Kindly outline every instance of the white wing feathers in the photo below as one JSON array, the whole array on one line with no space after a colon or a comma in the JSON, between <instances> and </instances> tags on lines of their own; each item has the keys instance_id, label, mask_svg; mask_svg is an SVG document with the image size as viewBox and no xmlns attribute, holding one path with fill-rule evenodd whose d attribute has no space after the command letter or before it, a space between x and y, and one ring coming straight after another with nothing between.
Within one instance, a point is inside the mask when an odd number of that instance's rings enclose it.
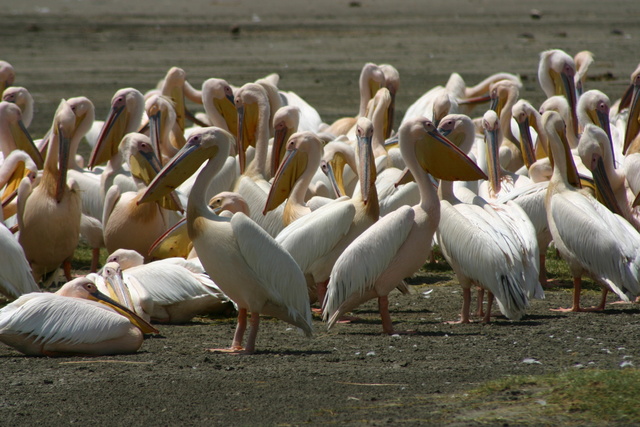
<instances>
[{"instance_id":1,"label":"white wing feathers","mask_svg":"<svg viewBox=\"0 0 640 427\"><path fill-rule=\"evenodd\" d=\"M302 217L290 224L276 237L276 241L291 255L304 273L314 261L328 253L342 238L349 230L356 211L354 206L346 196Z\"/></svg>"},{"instance_id":2,"label":"white wing feathers","mask_svg":"<svg viewBox=\"0 0 640 427\"><path fill-rule=\"evenodd\" d=\"M380 219L354 240L339 257L332 270L325 300L323 316L325 320L330 318L348 297L356 292L363 293L374 285L379 276L385 271L406 239L414 223L414 210L408 206L404 206ZM376 262L366 262L366 260L376 260Z\"/></svg>"},{"instance_id":3,"label":"white wing feathers","mask_svg":"<svg viewBox=\"0 0 640 427\"><path fill-rule=\"evenodd\" d=\"M303 329L307 335L311 335L312 325L312 320L305 277L295 261L288 252L284 249L259 226L242 213L235 213L230 222L237 241L240 252L272 300L288 308L289 315L294 319L298 319L307 324L308 329Z\"/></svg>"},{"instance_id":4,"label":"white wing feathers","mask_svg":"<svg viewBox=\"0 0 640 427\"><path fill-rule=\"evenodd\" d=\"M0 253L2 257L0 269L0 294L3 294L12 299L18 298L21 294L40 291L31 273L31 269L27 261L22 247L18 242L13 235L4 225L0 224Z\"/></svg>"},{"instance_id":5,"label":"white wing feathers","mask_svg":"<svg viewBox=\"0 0 640 427\"><path fill-rule=\"evenodd\" d=\"M132 325L128 319L105 306L99 303L47 293L30 293L21 297L0 311L0 335L9 334L28 334L35 338L37 343L47 344L54 343L94 343L123 336Z\"/></svg>"}]
</instances>

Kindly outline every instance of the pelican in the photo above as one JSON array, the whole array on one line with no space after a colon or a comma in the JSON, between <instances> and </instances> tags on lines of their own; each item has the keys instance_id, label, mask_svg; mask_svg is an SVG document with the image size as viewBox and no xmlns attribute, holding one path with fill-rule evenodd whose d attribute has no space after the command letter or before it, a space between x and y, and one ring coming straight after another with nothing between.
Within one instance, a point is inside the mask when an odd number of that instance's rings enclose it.
<instances>
[{"instance_id":1,"label":"pelican","mask_svg":"<svg viewBox=\"0 0 640 427\"><path fill-rule=\"evenodd\" d=\"M4 225L0 223L0 253L2 253L2 259L0 262L0 294L10 299L15 299L22 295L27 293L40 291L32 275L31 270L22 248L12 233Z\"/></svg>"},{"instance_id":2,"label":"pelican","mask_svg":"<svg viewBox=\"0 0 640 427\"><path fill-rule=\"evenodd\" d=\"M28 154L21 150L14 150L9 155L0 165L0 189L5 188L0 198L2 202L2 209L0 212L0 220L8 219L16 214L17 206L13 201L17 195L19 186L23 178L28 176L31 182L35 181L38 170L36 165Z\"/></svg>"},{"instance_id":3,"label":"pelican","mask_svg":"<svg viewBox=\"0 0 640 427\"><path fill-rule=\"evenodd\" d=\"M386 334L393 334L394 330L388 310L388 295L404 278L412 275L425 263L431 251L431 242L440 218L438 197L428 177L428 173L440 178L457 179L481 179L484 175L471 160L449 141L438 133L432 122L425 118L417 118L406 122L399 129L399 143L404 160L419 186L420 203L412 207L404 206L384 217L365 231L350 244L339 257L332 270L324 305L323 318L328 321L328 329L345 313L352 310L369 299L378 298L383 330Z\"/></svg>"},{"instance_id":4,"label":"pelican","mask_svg":"<svg viewBox=\"0 0 640 427\"><path fill-rule=\"evenodd\" d=\"M170 258L144 264L144 257L133 250L119 249L108 256L107 261L102 270L103 277L109 277L113 280L122 280L131 295L132 303L136 313L145 319L149 319L154 322L172 324L186 323L198 315L222 313L230 308L229 300L220 290L207 275L197 259L187 260L180 258ZM129 267L121 269L120 262Z\"/></svg>"},{"instance_id":5,"label":"pelican","mask_svg":"<svg viewBox=\"0 0 640 427\"><path fill-rule=\"evenodd\" d=\"M238 354L254 353L260 313L272 316L287 322L303 330L308 337L312 334L311 315L304 276L291 256L266 233L243 213L235 213L231 219L219 216L210 210L204 193L211 180L224 164L234 139L232 135L219 128L212 127L195 131L189 138L186 144L149 186L141 201L147 201L168 192L187 176L191 175L204 160L209 160L199 174L189 198L187 210L187 224L189 236L207 273L227 296L237 304L239 310L237 327L231 347L222 351ZM247 323L247 312L251 312L251 329L245 348L242 343Z\"/></svg>"},{"instance_id":6,"label":"pelican","mask_svg":"<svg viewBox=\"0 0 640 427\"><path fill-rule=\"evenodd\" d=\"M574 60L576 71L574 78L574 83L576 88L577 96L580 97L584 94L584 82L586 78L587 73L590 66L594 61L593 54L589 51L579 51L574 57Z\"/></svg>"},{"instance_id":7,"label":"pelican","mask_svg":"<svg viewBox=\"0 0 640 427\"><path fill-rule=\"evenodd\" d=\"M622 136L618 135L614 138L611 130L610 121L610 101L608 96L599 90L590 90L583 93L578 101L577 108L577 115L579 124L579 128L582 132L587 124L593 124L602 128L608 136L613 162L615 166L619 160L623 158L622 151Z\"/></svg>"},{"instance_id":8,"label":"pelican","mask_svg":"<svg viewBox=\"0 0 640 427\"><path fill-rule=\"evenodd\" d=\"M144 135L136 133L132 133L125 136L123 143L127 147L125 157L128 161L132 174L138 186L138 191L121 193L118 186L114 185L109 189L105 198L104 209L102 220L105 244L108 251L112 252L120 248L132 249L144 254L148 254L149 249L155 240L179 219L172 211L182 209L173 198L162 203L137 204L147 185L160 169L159 162L155 155L149 138Z\"/></svg>"},{"instance_id":9,"label":"pelican","mask_svg":"<svg viewBox=\"0 0 640 427\"><path fill-rule=\"evenodd\" d=\"M145 101L145 110L149 120L150 131L149 135L157 155L163 165L178 152L178 144L183 144L183 141L172 142L172 135L184 139L183 133L173 132L174 128L179 127L177 111L171 99L161 95L153 95Z\"/></svg>"},{"instance_id":10,"label":"pelican","mask_svg":"<svg viewBox=\"0 0 640 427\"><path fill-rule=\"evenodd\" d=\"M129 310L98 291L94 282L86 277L82 277L69 282L54 294L37 292L24 295L0 310L0 341L27 355L36 356L103 355L134 353L141 347L145 333L159 333L156 329Z\"/></svg>"},{"instance_id":11,"label":"pelican","mask_svg":"<svg viewBox=\"0 0 640 427\"><path fill-rule=\"evenodd\" d=\"M543 293L537 282L539 273L538 254L534 228L524 211L514 204L491 204L479 197L462 193L458 197L453 190L453 182L441 181L438 192L441 200L441 220L438 229L438 241L445 257L452 267L463 289L463 306L460 323L469 323L470 287L475 284L489 291L489 304L483 320L489 323L493 297L497 300L501 310L509 319L517 320L524 314L530 297L542 297ZM449 115L444 118L439 129L464 152L470 151L474 138L474 124L468 117L463 115ZM490 109L488 113L497 121L497 115ZM494 167L498 160L494 157L493 161ZM459 188L460 192L470 190Z\"/></svg>"},{"instance_id":12,"label":"pelican","mask_svg":"<svg viewBox=\"0 0 640 427\"><path fill-rule=\"evenodd\" d=\"M211 125L225 129L234 135L237 135L237 112L235 106L233 89L225 80L216 78L211 78L204 81L202 85L202 103Z\"/></svg>"},{"instance_id":13,"label":"pelican","mask_svg":"<svg viewBox=\"0 0 640 427\"><path fill-rule=\"evenodd\" d=\"M316 285L318 302L322 303L331 271L338 257L353 240L378 220L380 211L375 181L376 176L371 145L373 130L372 122L364 116L357 121L356 130L358 149L358 173L360 189L352 198L341 198L329 203L310 214L303 216L292 223L275 238L296 259L302 270ZM284 160L280 170L284 170L289 166ZM276 181L273 188L278 189L280 184ZM308 165L312 165L310 158ZM298 180L297 185L303 180Z\"/></svg>"},{"instance_id":14,"label":"pelican","mask_svg":"<svg viewBox=\"0 0 640 427\"><path fill-rule=\"evenodd\" d=\"M26 88L17 86L11 86L6 88L2 94L2 100L16 104L20 108L22 115L22 120L26 128L28 128L32 122L34 111L34 101L32 96Z\"/></svg>"},{"instance_id":15,"label":"pelican","mask_svg":"<svg viewBox=\"0 0 640 427\"><path fill-rule=\"evenodd\" d=\"M629 113L625 134L623 151L625 155L623 166L629 187L636 195L640 193L640 65L632 77L631 94Z\"/></svg>"},{"instance_id":16,"label":"pelican","mask_svg":"<svg viewBox=\"0 0 640 427\"><path fill-rule=\"evenodd\" d=\"M538 79L540 85L547 97L551 97L555 95L560 95L564 96L568 103L568 109L570 120L567 122L574 134L578 134L578 123L576 113L576 107L577 101L575 83L576 67L574 59L569 56L566 52L558 49L553 49L541 52L538 70Z\"/></svg>"},{"instance_id":17,"label":"pelican","mask_svg":"<svg viewBox=\"0 0 640 427\"><path fill-rule=\"evenodd\" d=\"M271 167L269 176L274 177L277 170L284 156L285 150L281 149L289 140L292 135L297 132L300 118L300 108L293 106L284 106L277 110L274 116L274 136L272 144L270 163Z\"/></svg>"},{"instance_id":18,"label":"pelican","mask_svg":"<svg viewBox=\"0 0 640 427\"><path fill-rule=\"evenodd\" d=\"M568 173L576 173L568 167L568 147L565 135L565 124L556 112L546 112L543 116L543 123L549 139L550 146L554 161L554 171L547 192L545 203L549 223L554 243L563 259L568 263L573 278L574 286L573 306L559 311L575 311L602 310L605 306L607 289L611 289L624 301L640 293L640 235L627 221L611 212L589 195L578 191L570 184ZM587 274L603 287L603 297L599 306L590 309L580 307L581 277ZM588 124L581 138L596 138L598 133L604 134L603 130Z\"/></svg>"},{"instance_id":19,"label":"pelican","mask_svg":"<svg viewBox=\"0 0 640 427\"><path fill-rule=\"evenodd\" d=\"M68 158L71 132L75 125L75 116L69 105L63 100L60 104L54 118L54 122L43 172L40 184L28 194L18 194L18 221L20 232L19 240L31 265L36 282L40 281L45 274L56 271L59 266L64 263L65 275L70 279L70 260L78 244L80 231L81 207L82 203L77 184L73 180L67 181Z\"/></svg>"}]
</instances>

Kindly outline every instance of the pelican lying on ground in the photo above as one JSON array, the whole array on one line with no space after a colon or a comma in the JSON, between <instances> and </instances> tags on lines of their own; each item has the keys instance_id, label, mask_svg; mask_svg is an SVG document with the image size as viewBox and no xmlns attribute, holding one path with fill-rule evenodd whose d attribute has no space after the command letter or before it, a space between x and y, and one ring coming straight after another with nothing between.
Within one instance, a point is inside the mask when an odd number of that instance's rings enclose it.
<instances>
[{"instance_id":1,"label":"pelican lying on ground","mask_svg":"<svg viewBox=\"0 0 640 427\"><path fill-rule=\"evenodd\" d=\"M304 276L293 258L266 233L243 213L235 213L231 219L218 216L208 207L205 189L225 162L234 139L232 135L219 128L212 127L194 131L183 148L165 167L149 186L140 202L150 201L167 193L194 172L203 161L208 160L206 165L199 174L189 198L186 217L189 236L207 273L227 296L237 304L239 309L238 322L231 348L224 350L213 350L239 354L254 353L260 313L278 318L302 329L308 337L312 334L311 315ZM251 312L251 329L246 346L242 348L242 342L247 323L247 312Z\"/></svg>"},{"instance_id":2,"label":"pelican lying on ground","mask_svg":"<svg viewBox=\"0 0 640 427\"><path fill-rule=\"evenodd\" d=\"M40 290L32 276L30 267L27 261L22 248L12 233L0 222L0 252L2 255L0 262L0 294L12 299L18 298L21 295L32 292L39 292Z\"/></svg>"},{"instance_id":3,"label":"pelican lying on ground","mask_svg":"<svg viewBox=\"0 0 640 427\"><path fill-rule=\"evenodd\" d=\"M54 294L37 292L24 295L0 310L0 341L27 355L38 356L99 355L135 353L143 343L143 334L158 333L156 329L129 310L98 291L94 283L89 279L83 277L70 281Z\"/></svg>"}]
</instances>

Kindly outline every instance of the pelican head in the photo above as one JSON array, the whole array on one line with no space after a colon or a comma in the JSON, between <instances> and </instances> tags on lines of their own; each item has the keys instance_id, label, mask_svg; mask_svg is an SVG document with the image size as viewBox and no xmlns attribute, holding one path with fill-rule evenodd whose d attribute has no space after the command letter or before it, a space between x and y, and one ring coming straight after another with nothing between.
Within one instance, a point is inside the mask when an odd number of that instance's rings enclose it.
<instances>
[{"instance_id":1,"label":"pelican head","mask_svg":"<svg viewBox=\"0 0 640 427\"><path fill-rule=\"evenodd\" d=\"M230 145L234 142L234 137L228 132L218 127L209 127L195 130L184 145L164 167L148 186L146 191L138 201L140 203L158 200L176 188L194 173L205 160L214 159L224 162L229 152Z\"/></svg>"},{"instance_id":2,"label":"pelican head","mask_svg":"<svg viewBox=\"0 0 640 427\"><path fill-rule=\"evenodd\" d=\"M169 133L177 119L176 109L171 99L161 95L153 95L145 101L145 110L149 118L150 131L149 132L151 141L158 157L162 158L161 142Z\"/></svg>"},{"instance_id":3,"label":"pelican head","mask_svg":"<svg viewBox=\"0 0 640 427\"><path fill-rule=\"evenodd\" d=\"M32 96L26 88L17 86L11 86L6 88L2 94L2 100L18 105L22 113L22 117L25 127L29 127L33 117L34 109L34 101Z\"/></svg>"},{"instance_id":4,"label":"pelican head","mask_svg":"<svg viewBox=\"0 0 640 427\"><path fill-rule=\"evenodd\" d=\"M137 131L141 121L144 110L144 99L142 93L133 88L125 88L117 91L112 98L110 111L104 123L90 157L89 166L90 169L99 164L105 163L114 155L118 152L118 147L125 134L132 132Z\"/></svg>"},{"instance_id":5,"label":"pelican head","mask_svg":"<svg viewBox=\"0 0 640 427\"><path fill-rule=\"evenodd\" d=\"M15 71L12 65L5 61L0 61L0 93L4 91L7 87L12 86L15 80Z\"/></svg>"},{"instance_id":6,"label":"pelican head","mask_svg":"<svg viewBox=\"0 0 640 427\"><path fill-rule=\"evenodd\" d=\"M274 176L284 156L284 152L282 148L289 139L293 133L297 131L300 117L300 109L295 106L285 106L278 109L275 114L273 120L274 134L271 157L271 175Z\"/></svg>"},{"instance_id":7,"label":"pelican head","mask_svg":"<svg viewBox=\"0 0 640 427\"><path fill-rule=\"evenodd\" d=\"M487 154L489 175L489 179L492 189L495 194L499 193L501 188L501 177L499 159L499 151L501 139L500 122L498 116L495 111L489 110L484 114L482 122L484 131Z\"/></svg>"},{"instance_id":8,"label":"pelican head","mask_svg":"<svg viewBox=\"0 0 640 427\"><path fill-rule=\"evenodd\" d=\"M640 65L632 76L632 85L631 83L632 92L629 110L629 114L625 134L623 153L626 153L629 148L640 132Z\"/></svg>"},{"instance_id":9,"label":"pelican head","mask_svg":"<svg viewBox=\"0 0 640 427\"><path fill-rule=\"evenodd\" d=\"M535 145L531 135L530 126L532 125L537 126L535 115L538 114L531 104L524 100L518 100L512 108L512 116L517 122L520 133L520 147L523 154L523 159L526 166L528 169L536 160L535 150L534 147Z\"/></svg>"},{"instance_id":10,"label":"pelican head","mask_svg":"<svg viewBox=\"0 0 640 427\"><path fill-rule=\"evenodd\" d=\"M245 155L246 149L250 146L255 147L257 138L261 132L268 132L268 122L265 130L260 120L261 117L266 118L270 117L270 109L268 96L266 91L262 85L254 83L247 83L239 89L234 98L238 120L238 131L236 143L241 173L244 173L246 166L246 159Z\"/></svg>"},{"instance_id":11,"label":"pelican head","mask_svg":"<svg viewBox=\"0 0 640 427\"><path fill-rule=\"evenodd\" d=\"M576 69L574 59L569 56L566 52L558 49L553 49L541 53L538 73L538 77L540 85L547 96L561 95L565 96L568 102L573 122L573 131L578 134L576 111L576 91L574 78L576 73Z\"/></svg>"},{"instance_id":12,"label":"pelican head","mask_svg":"<svg viewBox=\"0 0 640 427\"><path fill-rule=\"evenodd\" d=\"M160 332L143 319L128 308L106 295L99 291L94 282L90 278L82 277L73 280L62 286L56 293L61 296L78 298L90 300L101 303L108 306L122 315L126 317L145 334L153 333L156 334Z\"/></svg>"},{"instance_id":13,"label":"pelican head","mask_svg":"<svg viewBox=\"0 0 640 427\"><path fill-rule=\"evenodd\" d=\"M363 202L366 204L368 200L372 185L375 183L376 174L371 143L374 131L373 124L369 119L362 117L357 120L356 126L357 150L359 169L358 175Z\"/></svg>"},{"instance_id":14,"label":"pelican head","mask_svg":"<svg viewBox=\"0 0 640 427\"><path fill-rule=\"evenodd\" d=\"M315 169L321 160L322 150L322 141L312 132L306 131L304 132L294 133L289 139L284 157L280 166L276 172L265 206L263 213L264 214L274 209L282 203L290 194L295 184L308 168L310 164Z\"/></svg>"},{"instance_id":15,"label":"pelican head","mask_svg":"<svg viewBox=\"0 0 640 427\"><path fill-rule=\"evenodd\" d=\"M217 194L209 200L209 207L218 215L225 211L232 213L241 212L248 216L250 215L249 207L246 201L239 193L226 191Z\"/></svg>"},{"instance_id":16,"label":"pelican head","mask_svg":"<svg viewBox=\"0 0 640 427\"><path fill-rule=\"evenodd\" d=\"M237 112L235 106L234 94L232 88L225 80L216 78L211 78L202 83L202 100L205 111L214 126L225 128L233 135L237 135L238 124L237 121Z\"/></svg>"},{"instance_id":17,"label":"pelican head","mask_svg":"<svg viewBox=\"0 0 640 427\"><path fill-rule=\"evenodd\" d=\"M22 113L19 107L15 104L10 102L2 101L0 105L0 132L6 133L6 137L0 138L0 147L5 158L15 149L26 151L36 164L40 170L43 166L44 162L42 156L33 141L22 120Z\"/></svg>"}]
</instances>

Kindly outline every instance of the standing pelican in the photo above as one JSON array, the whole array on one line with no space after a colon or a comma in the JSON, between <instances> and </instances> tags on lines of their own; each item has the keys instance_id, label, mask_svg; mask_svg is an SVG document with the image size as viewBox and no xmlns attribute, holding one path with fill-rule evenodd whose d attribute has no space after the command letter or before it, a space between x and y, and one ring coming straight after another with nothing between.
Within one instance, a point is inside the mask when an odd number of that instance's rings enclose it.
<instances>
[{"instance_id":1,"label":"standing pelican","mask_svg":"<svg viewBox=\"0 0 640 427\"><path fill-rule=\"evenodd\" d=\"M428 177L428 173L444 179L479 179L485 176L471 160L449 141L438 133L432 122L425 118L418 118L405 122L399 129L400 147L404 160L419 186L420 203L412 207L404 206L384 217L365 231L348 246L336 262L332 271L325 300L323 318L328 321L329 329L344 314L370 299L378 297L383 330L387 334L395 333L388 310L388 295L404 278L412 275L425 263L431 251L431 242L440 218L438 197Z\"/></svg>"},{"instance_id":2,"label":"standing pelican","mask_svg":"<svg viewBox=\"0 0 640 427\"><path fill-rule=\"evenodd\" d=\"M550 227L554 243L563 258L569 265L574 284L573 306L559 311L589 311L580 306L581 276L587 274L603 287L603 297L599 305L590 310L603 310L606 302L606 293L609 288L625 301L640 293L640 235L625 219L612 213L591 196L577 190L569 183L569 173L575 174L575 170L569 167L568 145L565 135L565 124L556 112L546 112L543 116L543 123L549 139L550 146L554 161L554 171L547 192L545 203ZM595 138L603 130L588 124L582 138Z\"/></svg>"},{"instance_id":3,"label":"standing pelican","mask_svg":"<svg viewBox=\"0 0 640 427\"><path fill-rule=\"evenodd\" d=\"M227 296L237 304L239 310L238 323L231 348L222 351L238 354L254 353L260 313L275 317L301 328L309 337L312 333L311 316L304 276L295 262L288 253L243 213L235 213L231 219L218 216L208 207L205 189L216 174L222 167L228 155L234 136L219 128L212 127L195 131L181 150L152 182L141 200L143 202L166 193L194 172L203 161L209 160L199 174L189 198L187 210L187 224L189 236L207 273ZM242 343L247 324L247 312L251 312L251 330L244 349Z\"/></svg>"},{"instance_id":4,"label":"standing pelican","mask_svg":"<svg viewBox=\"0 0 640 427\"><path fill-rule=\"evenodd\" d=\"M141 347L145 333L159 333L156 329L129 310L98 291L92 280L84 277L70 281L54 294L37 292L24 295L0 310L0 341L27 355L34 356L102 355L134 353Z\"/></svg>"},{"instance_id":5,"label":"standing pelican","mask_svg":"<svg viewBox=\"0 0 640 427\"><path fill-rule=\"evenodd\" d=\"M27 258L32 268L35 280L39 282L45 274L55 271L64 262L65 276L70 279L71 269L70 260L78 244L80 231L81 199L77 185L72 179L67 184L68 158L71 132L75 125L75 116L69 105L63 99L55 115L48 151L40 184L21 201L22 195L18 194L18 220L20 231L19 240L24 249Z\"/></svg>"}]
</instances>

